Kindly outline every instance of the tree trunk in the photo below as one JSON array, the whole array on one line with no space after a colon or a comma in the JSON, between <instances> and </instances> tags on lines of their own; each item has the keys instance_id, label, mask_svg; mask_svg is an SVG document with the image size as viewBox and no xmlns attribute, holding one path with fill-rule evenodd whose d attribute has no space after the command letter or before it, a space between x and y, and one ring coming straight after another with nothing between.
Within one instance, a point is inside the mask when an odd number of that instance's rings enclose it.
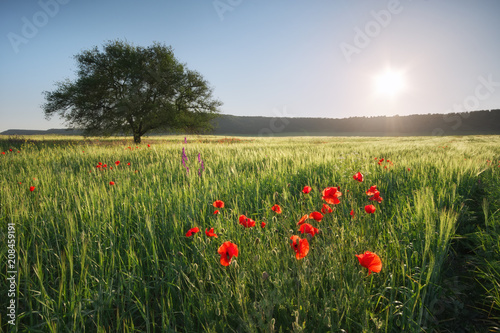
<instances>
[{"instance_id":1,"label":"tree trunk","mask_svg":"<svg viewBox=\"0 0 500 333\"><path fill-rule=\"evenodd\" d=\"M135 133L133 134L134 138L134 143L139 144L141 143L141 136L137 133Z\"/></svg>"}]
</instances>

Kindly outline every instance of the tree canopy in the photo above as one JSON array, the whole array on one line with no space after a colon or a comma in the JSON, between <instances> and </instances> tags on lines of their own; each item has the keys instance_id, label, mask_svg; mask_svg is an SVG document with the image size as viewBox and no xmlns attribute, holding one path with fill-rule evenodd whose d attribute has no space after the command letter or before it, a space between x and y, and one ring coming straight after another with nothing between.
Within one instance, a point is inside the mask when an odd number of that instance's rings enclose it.
<instances>
[{"instance_id":1,"label":"tree canopy","mask_svg":"<svg viewBox=\"0 0 500 333\"><path fill-rule=\"evenodd\" d=\"M69 126L84 130L84 135L97 135L132 134L136 143L140 143L142 136L153 130L180 130L192 132L201 132L211 129L211 120L217 116L222 103L212 97L212 89L199 72L190 70L176 59L172 47L157 43L147 47L134 46L122 41L111 41L104 45L102 51L95 47L75 55L78 66L76 81L67 80L56 83L57 88L53 91L44 91L46 102L42 107L47 119L57 114L66 121Z\"/></svg>"}]
</instances>

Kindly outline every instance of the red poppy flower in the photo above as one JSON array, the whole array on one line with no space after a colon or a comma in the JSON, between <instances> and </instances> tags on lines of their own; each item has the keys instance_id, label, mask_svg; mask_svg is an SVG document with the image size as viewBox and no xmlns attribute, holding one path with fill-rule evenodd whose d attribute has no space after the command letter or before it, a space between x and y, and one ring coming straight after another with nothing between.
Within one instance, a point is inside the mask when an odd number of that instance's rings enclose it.
<instances>
[{"instance_id":1,"label":"red poppy flower","mask_svg":"<svg viewBox=\"0 0 500 333\"><path fill-rule=\"evenodd\" d=\"M309 216L310 219L314 219L319 222L321 221L324 216L320 213L315 211L316 212L312 212Z\"/></svg>"},{"instance_id":2,"label":"red poppy flower","mask_svg":"<svg viewBox=\"0 0 500 333\"><path fill-rule=\"evenodd\" d=\"M5 152L0 153L4 155L5 155Z\"/></svg>"},{"instance_id":3,"label":"red poppy flower","mask_svg":"<svg viewBox=\"0 0 500 333\"><path fill-rule=\"evenodd\" d=\"M410 167L409 169L408 167L408 171L411 171Z\"/></svg>"},{"instance_id":4,"label":"red poppy flower","mask_svg":"<svg viewBox=\"0 0 500 333\"><path fill-rule=\"evenodd\" d=\"M333 211L333 209L329 206L327 204L323 204L321 211L323 214L332 213Z\"/></svg>"},{"instance_id":5,"label":"red poppy flower","mask_svg":"<svg viewBox=\"0 0 500 333\"><path fill-rule=\"evenodd\" d=\"M271 209L278 214L281 214L282 212L282 210L280 206L276 204L274 205L273 205Z\"/></svg>"},{"instance_id":6,"label":"red poppy flower","mask_svg":"<svg viewBox=\"0 0 500 333\"><path fill-rule=\"evenodd\" d=\"M224 208L224 202L220 200L216 200L213 204L214 207L219 208Z\"/></svg>"},{"instance_id":7,"label":"red poppy flower","mask_svg":"<svg viewBox=\"0 0 500 333\"><path fill-rule=\"evenodd\" d=\"M115 182L114 181L110 181L109 184L110 185L115 185Z\"/></svg>"},{"instance_id":8,"label":"red poppy flower","mask_svg":"<svg viewBox=\"0 0 500 333\"><path fill-rule=\"evenodd\" d=\"M376 211L376 207L373 205L366 205L364 209L365 209L366 213L371 214L372 214Z\"/></svg>"},{"instance_id":9,"label":"red poppy flower","mask_svg":"<svg viewBox=\"0 0 500 333\"><path fill-rule=\"evenodd\" d=\"M229 266L230 263L233 256L238 257L238 249L237 245L229 241L227 241L220 246L217 252L221 255L220 262L223 266Z\"/></svg>"},{"instance_id":10,"label":"red poppy flower","mask_svg":"<svg viewBox=\"0 0 500 333\"><path fill-rule=\"evenodd\" d=\"M302 234L306 233L309 234L314 237L318 232L319 230L311 225L307 223L301 225L299 230Z\"/></svg>"},{"instance_id":11,"label":"red poppy flower","mask_svg":"<svg viewBox=\"0 0 500 333\"><path fill-rule=\"evenodd\" d=\"M304 214L297 224L298 225L300 225L304 223L306 219L307 220L309 217L310 216L306 214L305 216Z\"/></svg>"},{"instance_id":12,"label":"red poppy flower","mask_svg":"<svg viewBox=\"0 0 500 333\"><path fill-rule=\"evenodd\" d=\"M380 193L378 190L373 196L369 198L369 200L374 201L380 202L379 203L383 201L383 199L384 198L380 197Z\"/></svg>"},{"instance_id":13,"label":"red poppy flower","mask_svg":"<svg viewBox=\"0 0 500 333\"><path fill-rule=\"evenodd\" d=\"M12 150L14 149L9 149L10 152L14 151Z\"/></svg>"},{"instance_id":14,"label":"red poppy flower","mask_svg":"<svg viewBox=\"0 0 500 333\"><path fill-rule=\"evenodd\" d=\"M383 162L385 160L383 158L379 160L379 163Z\"/></svg>"},{"instance_id":15,"label":"red poppy flower","mask_svg":"<svg viewBox=\"0 0 500 333\"><path fill-rule=\"evenodd\" d=\"M363 178L364 179L362 174L359 172L352 177L359 182L363 182Z\"/></svg>"},{"instance_id":16,"label":"red poppy flower","mask_svg":"<svg viewBox=\"0 0 500 333\"><path fill-rule=\"evenodd\" d=\"M311 193L309 192L313 189L311 187L306 185L306 187L305 185L302 191L305 195L306 194Z\"/></svg>"},{"instance_id":17,"label":"red poppy flower","mask_svg":"<svg viewBox=\"0 0 500 333\"><path fill-rule=\"evenodd\" d=\"M326 201L327 203L332 204L339 204L340 202L338 198L343 193L339 192L337 187L327 187L329 188L325 188L322 192L322 199Z\"/></svg>"},{"instance_id":18,"label":"red poppy flower","mask_svg":"<svg viewBox=\"0 0 500 333\"><path fill-rule=\"evenodd\" d=\"M120 163L120 161L116 161L115 164L117 167Z\"/></svg>"},{"instance_id":19,"label":"red poppy flower","mask_svg":"<svg viewBox=\"0 0 500 333\"><path fill-rule=\"evenodd\" d=\"M106 168L107 168L107 164L103 164L103 167Z\"/></svg>"},{"instance_id":20,"label":"red poppy flower","mask_svg":"<svg viewBox=\"0 0 500 333\"><path fill-rule=\"evenodd\" d=\"M102 162L98 162L98 165L101 166L102 166L103 163Z\"/></svg>"},{"instance_id":21,"label":"red poppy flower","mask_svg":"<svg viewBox=\"0 0 500 333\"><path fill-rule=\"evenodd\" d=\"M150 144L148 144L147 146L149 149L150 145Z\"/></svg>"},{"instance_id":22,"label":"red poppy flower","mask_svg":"<svg viewBox=\"0 0 500 333\"><path fill-rule=\"evenodd\" d=\"M186 237L189 237L196 233L197 233L201 230L197 227L192 227L194 228L189 229L187 233L186 232Z\"/></svg>"},{"instance_id":23,"label":"red poppy flower","mask_svg":"<svg viewBox=\"0 0 500 333\"><path fill-rule=\"evenodd\" d=\"M294 235L289 239L292 241L291 244L292 249L296 252L296 258L299 260L303 258L308 254L309 250L309 244L307 240L308 239L300 239L300 237L295 235Z\"/></svg>"},{"instance_id":24,"label":"red poppy flower","mask_svg":"<svg viewBox=\"0 0 500 333\"><path fill-rule=\"evenodd\" d=\"M378 255L372 252L368 251L367 251L363 254L356 255L361 266L368 268L369 274L367 275L370 275L372 271L373 272L377 273L381 272L382 264L381 260Z\"/></svg>"},{"instance_id":25,"label":"red poppy flower","mask_svg":"<svg viewBox=\"0 0 500 333\"><path fill-rule=\"evenodd\" d=\"M261 228L265 228L266 224L265 222L261 222Z\"/></svg>"},{"instance_id":26,"label":"red poppy flower","mask_svg":"<svg viewBox=\"0 0 500 333\"><path fill-rule=\"evenodd\" d=\"M32 193L35 189L35 186L30 186L30 190Z\"/></svg>"},{"instance_id":27,"label":"red poppy flower","mask_svg":"<svg viewBox=\"0 0 500 333\"><path fill-rule=\"evenodd\" d=\"M215 210L213 214L216 215L214 214L219 214L220 213L219 210Z\"/></svg>"},{"instance_id":28,"label":"red poppy flower","mask_svg":"<svg viewBox=\"0 0 500 333\"><path fill-rule=\"evenodd\" d=\"M355 214L354 210L351 210L350 215L352 216L356 215Z\"/></svg>"},{"instance_id":29,"label":"red poppy flower","mask_svg":"<svg viewBox=\"0 0 500 333\"><path fill-rule=\"evenodd\" d=\"M247 228L254 227L255 225L255 221L249 218L248 218L244 215L240 215L239 219L239 223L242 225Z\"/></svg>"},{"instance_id":30,"label":"red poppy flower","mask_svg":"<svg viewBox=\"0 0 500 333\"><path fill-rule=\"evenodd\" d=\"M132 164L129 162L126 164L129 166Z\"/></svg>"},{"instance_id":31,"label":"red poppy flower","mask_svg":"<svg viewBox=\"0 0 500 333\"><path fill-rule=\"evenodd\" d=\"M219 238L218 237L218 235L214 233L214 228L212 228L209 230L206 228L205 232L206 236L211 237Z\"/></svg>"},{"instance_id":32,"label":"red poppy flower","mask_svg":"<svg viewBox=\"0 0 500 333\"><path fill-rule=\"evenodd\" d=\"M380 192L377 189L377 185L374 185L370 187L368 191L366 191L366 193L368 196L372 196L373 195L377 192Z\"/></svg>"}]
</instances>

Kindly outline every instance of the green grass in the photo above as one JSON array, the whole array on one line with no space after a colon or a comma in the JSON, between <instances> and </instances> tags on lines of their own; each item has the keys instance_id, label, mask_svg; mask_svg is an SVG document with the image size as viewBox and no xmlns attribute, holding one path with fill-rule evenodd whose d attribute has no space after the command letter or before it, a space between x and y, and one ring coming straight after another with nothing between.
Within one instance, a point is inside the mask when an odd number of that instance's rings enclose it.
<instances>
[{"instance_id":1,"label":"green grass","mask_svg":"<svg viewBox=\"0 0 500 333\"><path fill-rule=\"evenodd\" d=\"M453 331L464 318L479 317L458 327L481 331L497 328L500 309L499 176L500 136L371 138L337 137L249 138L221 141L222 137L190 137L170 136L146 138L138 148L125 139L87 140L66 137L0 138L0 171L0 221L2 225L0 256L0 310L1 329L8 331L14 328L7 324L7 223L15 223L18 259L17 330L34 332L301 332L388 332ZM340 204L320 222L309 222L322 231L310 240L310 252L303 260L297 260L288 240L293 234L301 236L296 225L301 216L322 208L321 190L331 186L340 186ZM369 275L367 269L360 266L355 255L367 251L377 252L383 263L382 272ZM219 263L218 247L226 241L236 242L240 253L227 268ZM364 192L372 185L377 185L383 199L372 216L364 213L364 206L372 203ZM237 223L241 213L267 226L246 229ZM226 202L219 215L213 215L213 202L218 199ZM189 174L180 162L183 146L188 157ZM196 225L203 231L187 239L185 232ZM214 227L219 238L206 238L204 229ZM198 177L198 152L206 167ZM365 182L356 182L352 176L360 170ZM284 213L276 214L270 208L279 203ZM107 171L96 169L98 161L108 165ZM306 184L314 189L306 196L301 191ZM391 159L393 165L384 161L380 166L375 158Z\"/></svg>"}]
</instances>

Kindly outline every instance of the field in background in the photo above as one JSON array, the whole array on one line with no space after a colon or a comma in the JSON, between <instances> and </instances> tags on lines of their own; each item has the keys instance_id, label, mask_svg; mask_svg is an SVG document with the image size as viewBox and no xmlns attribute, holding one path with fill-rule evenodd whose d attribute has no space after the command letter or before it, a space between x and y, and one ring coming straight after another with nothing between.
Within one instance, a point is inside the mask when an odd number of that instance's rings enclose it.
<instances>
[{"instance_id":1,"label":"field in background","mask_svg":"<svg viewBox=\"0 0 500 333\"><path fill-rule=\"evenodd\" d=\"M0 320L3 331L13 329L7 322L7 223L15 223L18 261L17 326L18 331L43 332L79 331L166 332L364 332L437 331L446 332L499 330L500 296L500 136L372 138L341 137L233 138L206 136L147 137L139 147L127 139L86 139L62 137L0 137L0 204L1 240L0 257ZM340 203L319 222L307 220L321 232L309 240L310 250L306 257L298 261L288 239L299 234L297 223L303 215L322 209L321 190L333 186L341 187ZM367 251L377 252L383 262L382 272L369 274L354 255ZM238 244L239 254L228 267L221 266L217 249L225 240ZM384 200L380 203L367 200L366 190L376 184ZM255 228L244 228L237 220L242 213L258 222ZM226 202L219 214L213 214L215 199ZM374 214L367 214L363 208L372 203L378 208ZM202 231L189 238L185 233L196 225ZM206 237L204 230L213 227L219 238ZM359 170L365 176L362 183L352 178ZM277 214L270 207L278 203L284 212ZM301 192L306 184L313 188L308 195ZM183 148L188 160L182 165Z\"/></svg>"}]
</instances>

